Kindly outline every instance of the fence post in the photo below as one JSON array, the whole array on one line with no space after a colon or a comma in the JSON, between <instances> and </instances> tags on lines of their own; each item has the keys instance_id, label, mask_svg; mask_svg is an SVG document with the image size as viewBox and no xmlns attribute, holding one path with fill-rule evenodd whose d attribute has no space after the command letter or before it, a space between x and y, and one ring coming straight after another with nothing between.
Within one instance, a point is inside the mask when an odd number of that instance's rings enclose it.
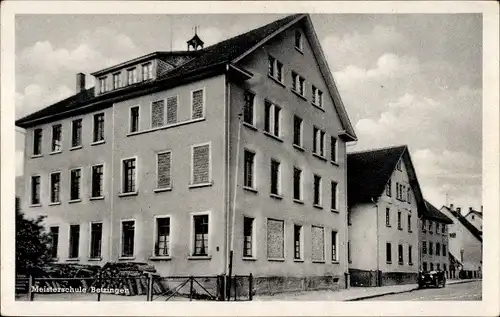
<instances>
[{"instance_id":1,"label":"fence post","mask_svg":"<svg viewBox=\"0 0 500 317\"><path fill-rule=\"evenodd\" d=\"M101 299L101 295L102 281L101 272L98 272L97 275L97 285L99 288L99 290L97 292L97 301L99 302Z\"/></svg>"},{"instance_id":2,"label":"fence post","mask_svg":"<svg viewBox=\"0 0 500 317\"><path fill-rule=\"evenodd\" d=\"M191 276L190 279L190 301L192 301L193 289L193 276Z\"/></svg>"},{"instance_id":3,"label":"fence post","mask_svg":"<svg viewBox=\"0 0 500 317\"><path fill-rule=\"evenodd\" d=\"M150 273L148 273L148 282L147 297L147 301L152 301L153 294L153 275Z\"/></svg>"},{"instance_id":4,"label":"fence post","mask_svg":"<svg viewBox=\"0 0 500 317\"><path fill-rule=\"evenodd\" d=\"M32 292L32 288L34 284L34 279L32 275L29 275L28 288L28 297L29 301L33 301L34 299L34 293Z\"/></svg>"},{"instance_id":5,"label":"fence post","mask_svg":"<svg viewBox=\"0 0 500 317\"><path fill-rule=\"evenodd\" d=\"M250 273L249 278L249 300L252 301L253 293L252 295L253 291L253 277L252 273Z\"/></svg>"}]
</instances>

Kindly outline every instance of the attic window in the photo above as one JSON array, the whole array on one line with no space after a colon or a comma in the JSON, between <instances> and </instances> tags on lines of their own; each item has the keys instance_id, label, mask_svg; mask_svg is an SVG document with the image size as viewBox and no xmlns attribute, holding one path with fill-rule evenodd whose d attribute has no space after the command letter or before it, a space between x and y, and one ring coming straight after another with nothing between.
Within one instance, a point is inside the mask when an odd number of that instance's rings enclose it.
<instances>
[{"instance_id":1,"label":"attic window","mask_svg":"<svg viewBox=\"0 0 500 317\"><path fill-rule=\"evenodd\" d=\"M103 77L99 78L99 80L100 92L103 93L107 91L106 78L107 77Z\"/></svg>"},{"instance_id":2,"label":"attic window","mask_svg":"<svg viewBox=\"0 0 500 317\"><path fill-rule=\"evenodd\" d=\"M283 82L283 64L271 56L269 56L268 63L268 75L276 80L281 83Z\"/></svg>"},{"instance_id":3,"label":"attic window","mask_svg":"<svg viewBox=\"0 0 500 317\"><path fill-rule=\"evenodd\" d=\"M142 65L142 79L143 81L150 80L153 78L153 74L152 63L147 63Z\"/></svg>"},{"instance_id":4,"label":"attic window","mask_svg":"<svg viewBox=\"0 0 500 317\"><path fill-rule=\"evenodd\" d=\"M402 171L402 163L400 159L397 164L397 169L398 171Z\"/></svg>"},{"instance_id":5,"label":"attic window","mask_svg":"<svg viewBox=\"0 0 500 317\"><path fill-rule=\"evenodd\" d=\"M127 70L127 84L130 85L131 85L137 82L137 73L136 68L132 68Z\"/></svg>"},{"instance_id":6,"label":"attic window","mask_svg":"<svg viewBox=\"0 0 500 317\"><path fill-rule=\"evenodd\" d=\"M295 33L295 48L302 52L303 48L302 33L301 34L300 30L296 30Z\"/></svg>"}]
</instances>

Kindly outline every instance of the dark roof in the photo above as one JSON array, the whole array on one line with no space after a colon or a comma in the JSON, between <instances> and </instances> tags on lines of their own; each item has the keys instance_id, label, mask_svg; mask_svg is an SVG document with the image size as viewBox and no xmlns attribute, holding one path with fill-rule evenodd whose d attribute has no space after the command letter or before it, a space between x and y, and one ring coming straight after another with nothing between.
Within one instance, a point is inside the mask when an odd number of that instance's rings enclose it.
<instances>
[{"instance_id":1,"label":"dark roof","mask_svg":"<svg viewBox=\"0 0 500 317\"><path fill-rule=\"evenodd\" d=\"M442 206L444 207L448 210L449 210L452 215L459 220L460 223L466 228L467 228L472 235L481 242L482 242L482 232L478 229L465 218L465 217L455 210L452 210L446 206Z\"/></svg>"},{"instance_id":2,"label":"dark roof","mask_svg":"<svg viewBox=\"0 0 500 317\"><path fill-rule=\"evenodd\" d=\"M423 218L433 220L444 223L451 224L454 222L448 217L439 211L436 207L426 200L425 199L425 203L427 208L423 214Z\"/></svg>"},{"instance_id":3,"label":"dark roof","mask_svg":"<svg viewBox=\"0 0 500 317\"><path fill-rule=\"evenodd\" d=\"M477 215L481 217L482 219L483 215L482 212L480 212L476 210L475 210L471 209L473 210L469 210L469 212L467 213L465 217L466 217L470 214L472 213Z\"/></svg>"}]
</instances>

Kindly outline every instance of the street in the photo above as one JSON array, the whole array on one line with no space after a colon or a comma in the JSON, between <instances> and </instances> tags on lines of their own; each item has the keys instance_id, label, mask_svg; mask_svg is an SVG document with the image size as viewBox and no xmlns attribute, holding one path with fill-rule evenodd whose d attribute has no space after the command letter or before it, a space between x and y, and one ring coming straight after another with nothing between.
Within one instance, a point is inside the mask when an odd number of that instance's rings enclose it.
<instances>
[{"instance_id":1,"label":"street","mask_svg":"<svg viewBox=\"0 0 500 317\"><path fill-rule=\"evenodd\" d=\"M446 287L437 289L436 288L422 289L404 293L389 295L368 299L365 300L370 301L428 301L432 300L441 301L477 301L482 299L482 281L475 281L477 282L463 283L450 285L446 285Z\"/></svg>"}]
</instances>

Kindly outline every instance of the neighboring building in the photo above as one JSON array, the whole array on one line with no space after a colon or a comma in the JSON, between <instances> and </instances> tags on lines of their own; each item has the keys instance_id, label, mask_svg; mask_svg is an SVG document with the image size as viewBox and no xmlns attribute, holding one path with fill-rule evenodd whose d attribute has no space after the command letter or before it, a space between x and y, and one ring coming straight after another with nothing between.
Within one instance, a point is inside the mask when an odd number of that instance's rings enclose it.
<instances>
[{"instance_id":1,"label":"neighboring building","mask_svg":"<svg viewBox=\"0 0 500 317\"><path fill-rule=\"evenodd\" d=\"M419 223L420 232L419 235L419 250L420 254L419 261L419 269L425 271L445 271L448 277L450 267L448 253L448 248L449 244L448 239L448 225L453 224L452 220L440 212L437 208L427 201L426 202L427 208L420 218Z\"/></svg>"},{"instance_id":2,"label":"neighboring building","mask_svg":"<svg viewBox=\"0 0 500 317\"><path fill-rule=\"evenodd\" d=\"M457 207L455 210L452 203L449 207L444 205L440 211L454 221L449 226L449 251L453 256L454 259L450 259L450 261L456 261L454 267L460 267L462 270L459 277L464 278L474 278L482 276L482 237L481 232L464 217L461 213L461 208Z\"/></svg>"},{"instance_id":3,"label":"neighboring building","mask_svg":"<svg viewBox=\"0 0 500 317\"><path fill-rule=\"evenodd\" d=\"M465 217L467 220L468 221L481 232L481 236L482 235L483 227L482 222L483 224L483 220L482 205L481 207L481 211L477 211L475 210L471 207L469 207L469 211L466 215Z\"/></svg>"},{"instance_id":4,"label":"neighboring building","mask_svg":"<svg viewBox=\"0 0 500 317\"><path fill-rule=\"evenodd\" d=\"M419 213L426 208L407 146L398 146L348 154L348 193L350 260L351 285L377 286L404 283L415 283L418 273L419 254L418 249L418 221Z\"/></svg>"},{"instance_id":5,"label":"neighboring building","mask_svg":"<svg viewBox=\"0 0 500 317\"><path fill-rule=\"evenodd\" d=\"M21 198L24 194L24 178L21 176L17 176L15 179L15 206L16 210L22 210L22 207L21 202L22 204Z\"/></svg>"},{"instance_id":6,"label":"neighboring building","mask_svg":"<svg viewBox=\"0 0 500 317\"><path fill-rule=\"evenodd\" d=\"M272 280L280 289L333 288L343 287L347 271L346 142L355 141L356 137L337 90L309 16L299 13L203 49L201 40L196 36L188 42L194 50L182 52L156 52L94 73L97 87L85 90L85 76L77 74L77 94L17 121L17 125L27 129L24 174L28 212L47 215L47 225L59 239L53 258L60 262L96 263L103 264L108 261L152 261L162 275L211 275L228 273L230 250L233 250L233 274L254 274L257 291L266 289L260 280Z\"/></svg>"}]
</instances>

